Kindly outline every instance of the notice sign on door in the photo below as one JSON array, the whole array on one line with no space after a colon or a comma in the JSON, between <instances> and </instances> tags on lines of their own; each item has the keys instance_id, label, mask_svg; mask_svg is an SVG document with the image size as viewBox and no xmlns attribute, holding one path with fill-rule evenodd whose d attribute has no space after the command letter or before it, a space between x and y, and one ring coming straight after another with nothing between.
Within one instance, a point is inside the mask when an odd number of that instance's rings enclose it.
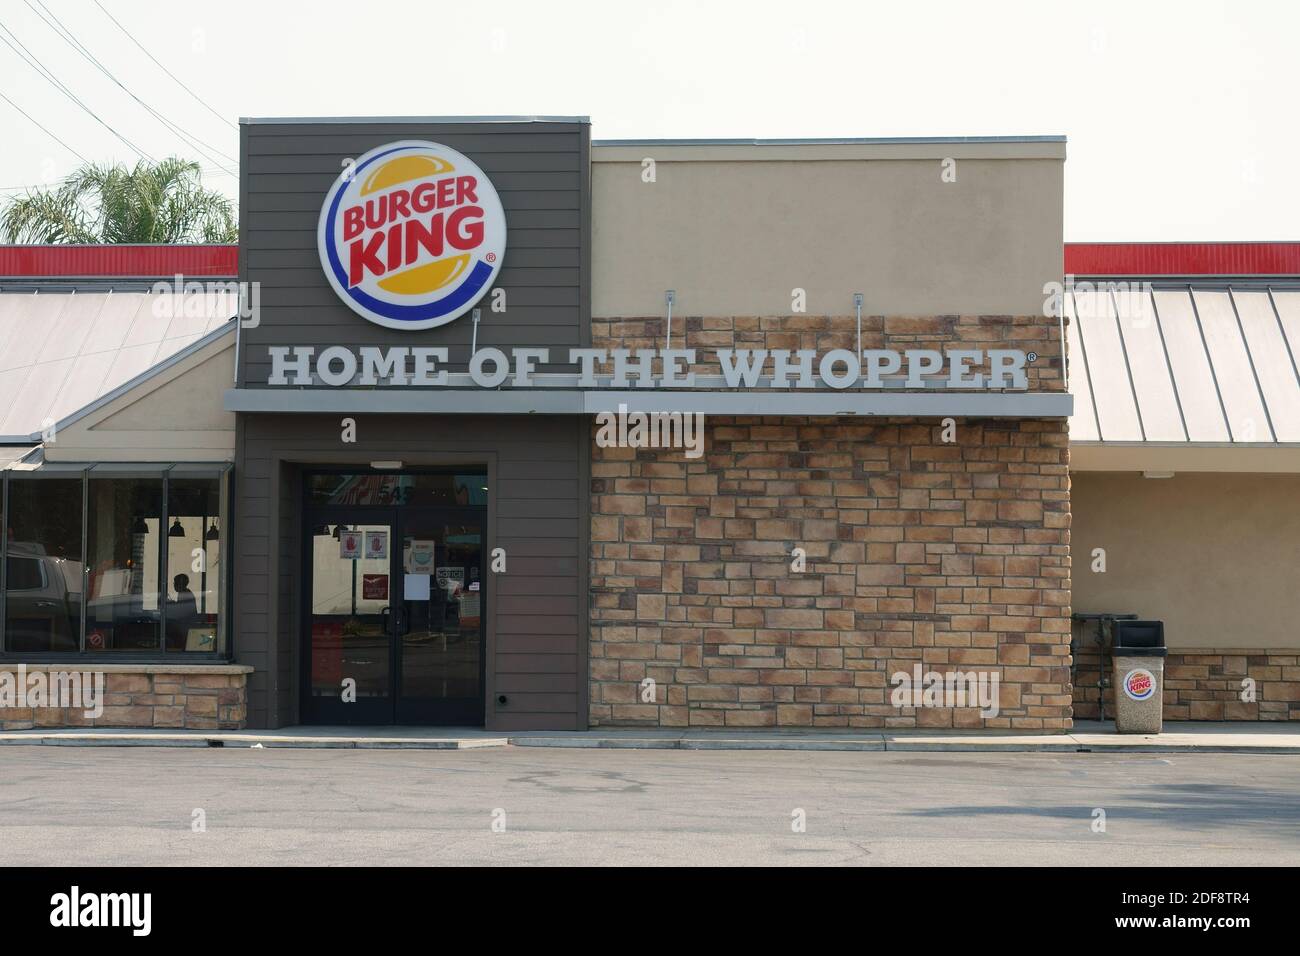
<instances>
[{"instance_id":1,"label":"notice sign on door","mask_svg":"<svg viewBox=\"0 0 1300 956\"><path fill-rule=\"evenodd\" d=\"M365 531L365 559L387 559L388 545L388 533L385 529L381 531Z\"/></svg>"},{"instance_id":2,"label":"notice sign on door","mask_svg":"<svg viewBox=\"0 0 1300 956\"><path fill-rule=\"evenodd\" d=\"M410 543L406 558L406 572L410 574L419 574L428 575L433 573L436 548L436 541L431 539L412 539Z\"/></svg>"},{"instance_id":3,"label":"notice sign on door","mask_svg":"<svg viewBox=\"0 0 1300 956\"><path fill-rule=\"evenodd\" d=\"M458 567L438 567L435 573L435 579L439 587L452 593L464 584L464 568Z\"/></svg>"},{"instance_id":4,"label":"notice sign on door","mask_svg":"<svg viewBox=\"0 0 1300 956\"><path fill-rule=\"evenodd\" d=\"M362 549L362 535L358 532L344 530L339 533L340 559L357 559L361 557Z\"/></svg>"},{"instance_id":5,"label":"notice sign on door","mask_svg":"<svg viewBox=\"0 0 1300 956\"><path fill-rule=\"evenodd\" d=\"M389 579L387 574L362 574L362 597L366 600L387 600L389 595Z\"/></svg>"}]
</instances>

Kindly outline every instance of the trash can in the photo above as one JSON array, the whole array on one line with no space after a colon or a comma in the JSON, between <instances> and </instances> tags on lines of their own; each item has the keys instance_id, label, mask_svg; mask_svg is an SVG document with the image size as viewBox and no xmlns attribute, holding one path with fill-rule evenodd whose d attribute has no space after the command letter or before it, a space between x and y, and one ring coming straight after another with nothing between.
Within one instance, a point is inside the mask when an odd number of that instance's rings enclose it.
<instances>
[{"instance_id":1,"label":"trash can","mask_svg":"<svg viewBox=\"0 0 1300 956\"><path fill-rule=\"evenodd\" d=\"M1162 621L1118 620L1115 624L1114 638L1112 646L1116 712L1116 732L1121 733L1159 734L1162 728L1163 670L1166 651Z\"/></svg>"}]
</instances>

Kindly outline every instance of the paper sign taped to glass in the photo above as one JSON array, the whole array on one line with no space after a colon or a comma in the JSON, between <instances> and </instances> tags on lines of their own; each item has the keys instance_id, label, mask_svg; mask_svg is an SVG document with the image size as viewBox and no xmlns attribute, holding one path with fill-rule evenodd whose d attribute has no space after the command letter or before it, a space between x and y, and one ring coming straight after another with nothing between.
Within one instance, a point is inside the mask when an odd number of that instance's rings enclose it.
<instances>
[{"instance_id":1,"label":"paper sign taped to glass","mask_svg":"<svg viewBox=\"0 0 1300 956\"><path fill-rule=\"evenodd\" d=\"M340 559L357 559L361 557L362 549L362 535L357 532L343 530L339 534Z\"/></svg>"},{"instance_id":2,"label":"paper sign taped to glass","mask_svg":"<svg viewBox=\"0 0 1300 956\"><path fill-rule=\"evenodd\" d=\"M435 578L438 586L450 594L464 585L464 567L438 567L435 573Z\"/></svg>"},{"instance_id":3,"label":"paper sign taped to glass","mask_svg":"<svg viewBox=\"0 0 1300 956\"><path fill-rule=\"evenodd\" d=\"M405 570L407 574L414 574L429 575L433 573L436 549L436 541L431 539L411 539L405 555Z\"/></svg>"},{"instance_id":4,"label":"paper sign taped to glass","mask_svg":"<svg viewBox=\"0 0 1300 956\"><path fill-rule=\"evenodd\" d=\"M383 559L387 557L388 545L388 532L384 530L377 531L372 530L365 533L365 558L370 559Z\"/></svg>"}]
</instances>

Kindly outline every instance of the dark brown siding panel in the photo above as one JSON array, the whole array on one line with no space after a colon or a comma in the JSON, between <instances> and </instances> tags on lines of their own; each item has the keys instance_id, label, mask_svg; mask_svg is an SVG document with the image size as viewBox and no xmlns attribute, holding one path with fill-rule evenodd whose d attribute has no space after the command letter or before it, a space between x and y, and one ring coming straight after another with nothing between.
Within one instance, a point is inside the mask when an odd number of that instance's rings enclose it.
<instances>
[{"instance_id":1,"label":"dark brown siding panel","mask_svg":"<svg viewBox=\"0 0 1300 956\"><path fill-rule=\"evenodd\" d=\"M316 226L323 198L342 168L342 162L385 143L403 139L427 139L464 152L485 171L497 189L506 214L508 237L502 269L493 288L506 291L506 312L497 314L484 307L478 337L480 347L550 345L562 361L562 351L589 343L589 127L576 123L412 123L408 124L258 123L242 125L241 228L241 278L260 283L261 319L257 327L242 330L240 385L261 388L269 373L268 346L298 344L445 346L451 349L449 368L459 367L467 360L472 326L467 316L439 329L395 332L364 321L337 299L322 272L316 250Z\"/></svg>"},{"instance_id":2,"label":"dark brown siding panel","mask_svg":"<svg viewBox=\"0 0 1300 956\"><path fill-rule=\"evenodd\" d=\"M304 468L398 458L411 466L480 464L489 470L488 547L506 549L507 573L488 577L486 607L486 724L494 729L585 728L587 720L587 622L589 443L588 422L576 417L440 416L435 412L446 396L429 391L429 415L357 416L358 442L340 442L340 416L240 414L237 438L235 621L238 659L257 668L250 681L249 724L255 727L283 726L300 720L301 640L301 481ZM364 320L338 299L323 274L315 246L320 207L344 160L394 140L423 139L444 144L471 157L493 181L505 210L508 231L505 256L494 288L506 291L506 312L491 312L491 291L480 303L479 347L550 346L556 363L567 361L567 349L590 344L590 226L589 127L583 122L508 122L474 123L384 123L254 122L241 125L241 280L258 283L260 310L258 325L241 329L238 386L265 389L272 345L448 347L450 370L466 367L473 326L468 314L441 328L423 331L390 330Z\"/></svg>"},{"instance_id":3,"label":"dark brown siding panel","mask_svg":"<svg viewBox=\"0 0 1300 956\"><path fill-rule=\"evenodd\" d=\"M362 465L374 459L400 459L409 465L482 464L489 469L488 549L505 547L508 565L505 575L488 574L488 686L487 725L498 729L585 728L586 717L578 696L585 682L586 603L585 574L587 543L583 529L582 432L575 419L558 417L358 416L358 443L341 445L337 417L244 415L241 465L278 475L275 482L250 482L239 502L243 512L267 512L267 498L274 497L279 515L274 543L266 535L239 538L236 562L271 571L241 573L237 592L240 660L255 665L250 700L251 726L279 726L298 722L299 706L295 689L300 678L300 487L302 471L314 465ZM525 496L538 461L549 462L548 497ZM495 702L499 693L508 697L505 706Z\"/></svg>"}]
</instances>

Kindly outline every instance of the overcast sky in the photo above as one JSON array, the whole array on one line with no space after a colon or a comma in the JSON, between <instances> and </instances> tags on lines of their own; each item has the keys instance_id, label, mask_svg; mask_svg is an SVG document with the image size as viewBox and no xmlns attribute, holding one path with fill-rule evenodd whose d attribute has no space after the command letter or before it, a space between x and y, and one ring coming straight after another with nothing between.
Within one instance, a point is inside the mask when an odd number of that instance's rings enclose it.
<instances>
[{"instance_id":1,"label":"overcast sky","mask_svg":"<svg viewBox=\"0 0 1300 956\"><path fill-rule=\"evenodd\" d=\"M0 23L89 110L143 153L200 158L209 184L236 195L236 180L217 169L237 156L239 116L556 114L591 116L593 138L779 137L1066 134L1066 241L1300 240L1300 190L1294 181L1300 134L1295 112L1300 2L1061 2L867 2L666 2L659 0L441 2L226 0L219 2L98 0L153 57L216 111L211 113L147 57L91 0L0 0ZM93 161L134 161L133 150L0 43L0 91L76 152ZM76 156L0 99L0 192L57 180L81 162ZM205 159L105 73L166 119L206 144ZM32 9L59 20L107 72L101 72Z\"/></svg>"}]
</instances>

